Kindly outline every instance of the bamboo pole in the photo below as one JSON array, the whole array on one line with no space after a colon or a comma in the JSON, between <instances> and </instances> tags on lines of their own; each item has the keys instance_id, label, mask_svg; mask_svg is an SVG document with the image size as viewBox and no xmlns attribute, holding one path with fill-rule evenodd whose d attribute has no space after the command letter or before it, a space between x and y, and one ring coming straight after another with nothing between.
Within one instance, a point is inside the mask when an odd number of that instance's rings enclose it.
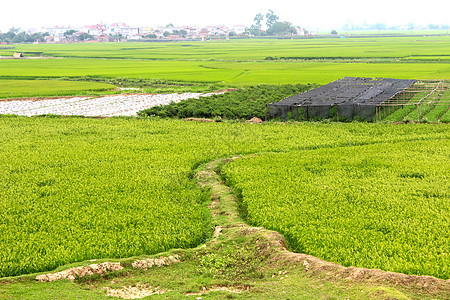
<instances>
[{"instance_id":1,"label":"bamboo pole","mask_svg":"<svg viewBox=\"0 0 450 300\"><path fill-rule=\"evenodd\" d=\"M418 116L417 120L419 123L420 119L419 106L420 105L418 102L417 107L417 112Z\"/></svg>"}]
</instances>

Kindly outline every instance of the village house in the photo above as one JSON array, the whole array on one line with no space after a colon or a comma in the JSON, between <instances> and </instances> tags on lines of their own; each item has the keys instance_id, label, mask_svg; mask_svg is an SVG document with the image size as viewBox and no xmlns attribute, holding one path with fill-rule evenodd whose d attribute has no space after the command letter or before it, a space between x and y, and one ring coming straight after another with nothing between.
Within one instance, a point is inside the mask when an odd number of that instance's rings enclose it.
<instances>
[{"instance_id":1,"label":"village house","mask_svg":"<svg viewBox=\"0 0 450 300\"><path fill-rule=\"evenodd\" d=\"M167 26L147 27L134 27L122 22L117 22L110 24L97 24L85 26L81 28L76 28L69 26L56 26L48 28L43 28L43 32L47 32L51 34L45 38L45 43L59 43L86 42L86 39L80 39L80 35L86 33L94 37L88 41L95 42L108 42L147 39L150 34L155 36L159 39L200 39L205 40L213 38L228 38L234 35L244 35L247 28L243 25L234 25L229 27L224 25L200 27L183 25L184 26L175 26L171 24ZM296 27L298 36L308 36L316 34L301 27ZM67 34L69 32L72 34Z\"/></svg>"},{"instance_id":2,"label":"village house","mask_svg":"<svg viewBox=\"0 0 450 300\"><path fill-rule=\"evenodd\" d=\"M107 29L106 29L105 25L99 24L95 24L97 25L91 25L85 26L85 30L87 30L87 33L96 37L99 36L103 35Z\"/></svg>"},{"instance_id":3,"label":"village house","mask_svg":"<svg viewBox=\"0 0 450 300\"><path fill-rule=\"evenodd\" d=\"M62 37L66 31L72 30L73 28L65 26L57 26L53 27L49 27L44 30L49 33L51 35L57 37Z\"/></svg>"}]
</instances>

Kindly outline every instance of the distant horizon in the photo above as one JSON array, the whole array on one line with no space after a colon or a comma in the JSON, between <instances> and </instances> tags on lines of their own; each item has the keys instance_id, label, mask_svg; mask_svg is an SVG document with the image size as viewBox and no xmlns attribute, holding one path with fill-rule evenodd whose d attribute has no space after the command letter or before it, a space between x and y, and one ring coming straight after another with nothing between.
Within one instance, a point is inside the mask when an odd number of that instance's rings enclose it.
<instances>
[{"instance_id":1,"label":"distant horizon","mask_svg":"<svg viewBox=\"0 0 450 300\"><path fill-rule=\"evenodd\" d=\"M168 22L164 24L138 25L120 21L113 22L92 23L82 24L57 24L49 26L37 26L24 28L16 26L7 26L3 31L0 27L0 33L5 33L14 28L23 31L29 31L33 30L39 32L44 32L43 29L56 28L70 28L79 29L90 26L97 25L111 25L117 23L122 23L132 28L158 28L165 27L170 24L179 28L187 26L197 27L198 28L211 26L216 27L224 26L230 28L237 26L243 26L247 28L251 26L251 24L207 24L203 25L189 24L177 24L172 22ZM314 31L338 30L342 31L344 30L351 31L370 31L379 30L384 31L401 30L397 27L406 27L410 24L403 24L389 25L385 23L372 23L364 22L361 24L350 24L354 27L345 28L346 25L330 27L322 26L313 27L303 26L299 27ZM444 28L430 28L425 30L449 30L450 25L446 24L433 23L432 25L445 26ZM431 24L420 24L412 23L416 27L427 27ZM386 25L386 27L378 29L373 27L378 24ZM359 27L372 27L366 29ZM402 29L406 31L410 29ZM297 24L292 24L297 26Z\"/></svg>"},{"instance_id":2,"label":"distant horizon","mask_svg":"<svg viewBox=\"0 0 450 300\"><path fill-rule=\"evenodd\" d=\"M17 3L9 1L2 5L2 15L0 19L0 31L4 33L12 27L24 29L58 26L80 26L98 24L110 24L116 22L121 22L138 27L149 27L162 26L172 23L177 26L188 25L196 26L239 25L250 27L257 12L265 15L270 8L278 15L281 21L287 21L295 25L312 30L322 30L339 29L346 25L355 24L355 25L383 23L389 27L409 24L422 25L434 24L443 25L450 25L450 20L448 13L450 5L446 0L430 0L424 5L414 5L409 1L402 0L396 1L380 0L375 3L363 4L359 1L353 0L332 1L328 0L319 0L312 2L302 3L280 0L275 2L266 0L252 1L245 1L229 0L223 3L219 2L212 5L210 1L202 0L183 1L175 0L168 2L147 3L143 4L136 0L128 0L125 4L117 5L112 5L110 1L96 1L80 0L76 3L62 6L59 0L43 0L39 1L23 0L20 5L27 9L18 9Z\"/></svg>"}]
</instances>

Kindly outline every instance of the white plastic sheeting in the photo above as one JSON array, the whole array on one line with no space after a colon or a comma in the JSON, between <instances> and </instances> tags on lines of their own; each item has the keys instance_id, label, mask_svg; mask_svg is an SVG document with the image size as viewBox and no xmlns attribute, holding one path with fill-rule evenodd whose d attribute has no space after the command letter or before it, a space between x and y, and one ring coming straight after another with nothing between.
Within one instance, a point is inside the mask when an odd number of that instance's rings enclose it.
<instances>
[{"instance_id":1,"label":"white plastic sheeting","mask_svg":"<svg viewBox=\"0 0 450 300\"><path fill-rule=\"evenodd\" d=\"M95 116L107 117L118 116L134 116L138 111L159 105L166 105L172 102L179 102L191 98L198 98L204 96L209 96L212 94L192 93L185 93L181 94L137 94L129 95L125 94L97 97L99 98L83 97L66 98L32 101L34 100L24 100L0 101L0 114L13 114L25 116L33 116L46 114L63 115L72 115Z\"/></svg>"}]
</instances>

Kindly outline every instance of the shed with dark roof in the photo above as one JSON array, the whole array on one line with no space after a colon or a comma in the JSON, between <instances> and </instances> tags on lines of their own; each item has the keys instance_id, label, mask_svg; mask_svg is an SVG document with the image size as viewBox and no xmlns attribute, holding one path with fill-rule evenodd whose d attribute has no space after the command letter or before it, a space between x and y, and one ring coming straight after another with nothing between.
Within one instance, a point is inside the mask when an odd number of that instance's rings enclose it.
<instances>
[{"instance_id":1,"label":"shed with dark roof","mask_svg":"<svg viewBox=\"0 0 450 300\"><path fill-rule=\"evenodd\" d=\"M347 119L351 120L356 119L373 120L376 113L376 109L385 102L402 92L414 84L417 80L408 80L384 78L373 78L345 77L318 88L296 95L286 98L278 102L268 104L267 109L267 115L270 119L278 117L286 119L290 115L292 119L303 120L325 119L332 118L336 116L342 120Z\"/></svg>"}]
</instances>

